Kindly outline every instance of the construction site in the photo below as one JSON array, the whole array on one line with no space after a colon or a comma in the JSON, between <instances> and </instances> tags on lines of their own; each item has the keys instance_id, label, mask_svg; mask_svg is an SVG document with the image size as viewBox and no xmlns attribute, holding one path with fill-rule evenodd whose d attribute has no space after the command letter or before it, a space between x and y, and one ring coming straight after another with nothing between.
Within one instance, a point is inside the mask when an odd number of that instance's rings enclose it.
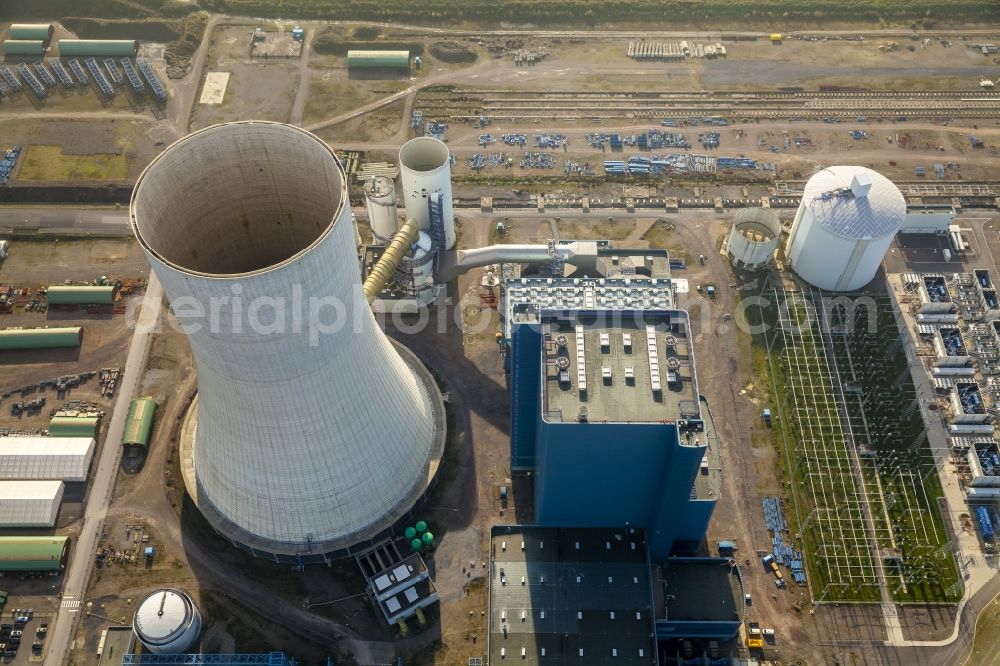
<instances>
[{"instance_id":1,"label":"construction site","mask_svg":"<svg viewBox=\"0 0 1000 666\"><path fill-rule=\"evenodd\" d=\"M4 663L499 664L509 660L676 665L990 663L1000 518L994 375L999 372L1000 102L996 25L808 25L670 32L668 27L496 29L223 15L192 8L138 22L104 18L0 24L0 365L0 457L4 458L2 527Z\"/></svg>"}]
</instances>

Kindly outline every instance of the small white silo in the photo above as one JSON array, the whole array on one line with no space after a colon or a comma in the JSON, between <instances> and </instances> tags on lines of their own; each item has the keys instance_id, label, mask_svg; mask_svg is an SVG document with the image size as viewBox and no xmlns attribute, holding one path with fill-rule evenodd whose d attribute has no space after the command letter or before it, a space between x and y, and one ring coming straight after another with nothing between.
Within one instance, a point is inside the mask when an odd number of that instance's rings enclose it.
<instances>
[{"instance_id":1,"label":"small white silo","mask_svg":"<svg viewBox=\"0 0 1000 666\"><path fill-rule=\"evenodd\" d=\"M856 166L832 166L816 173L808 181L785 248L786 257L792 269L805 281L824 290L837 291L852 291L862 288L874 278L888 249L906 214L906 203L898 188L884 176L868 168Z\"/></svg>"},{"instance_id":2,"label":"small white silo","mask_svg":"<svg viewBox=\"0 0 1000 666\"><path fill-rule=\"evenodd\" d=\"M398 229L398 218L396 194L393 182L390 178L383 176L373 176L364 185L366 204L370 226L377 241L388 242Z\"/></svg>"},{"instance_id":3,"label":"small white silo","mask_svg":"<svg viewBox=\"0 0 1000 666\"><path fill-rule=\"evenodd\" d=\"M201 631L201 615L191 598L182 591L174 589L162 589L154 592L145 598L136 610L133 622L133 630L144 647L153 654L178 654L187 652L196 641Z\"/></svg>"}]
</instances>

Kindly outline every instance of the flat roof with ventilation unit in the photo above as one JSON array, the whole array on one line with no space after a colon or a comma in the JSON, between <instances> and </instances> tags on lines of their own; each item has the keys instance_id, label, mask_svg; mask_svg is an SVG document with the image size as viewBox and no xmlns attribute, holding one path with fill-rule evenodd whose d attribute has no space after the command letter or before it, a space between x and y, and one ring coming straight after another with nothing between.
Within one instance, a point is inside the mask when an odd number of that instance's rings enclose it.
<instances>
[{"instance_id":1,"label":"flat roof with ventilation unit","mask_svg":"<svg viewBox=\"0 0 1000 666\"><path fill-rule=\"evenodd\" d=\"M543 417L550 422L581 420L583 414L590 422L658 422L700 418L694 355L687 313L677 310L660 312L577 313L573 316L542 312L541 317L544 345Z\"/></svg>"},{"instance_id":2,"label":"flat roof with ventilation unit","mask_svg":"<svg viewBox=\"0 0 1000 666\"><path fill-rule=\"evenodd\" d=\"M603 663L627 666L656 665L655 620L644 532L636 529L563 529L504 525L491 530L491 559L489 591L489 664L511 661L521 664ZM524 538L525 550L500 547L501 542ZM500 579L501 569L507 582L503 584ZM524 585L517 583L523 575L526 581Z\"/></svg>"}]
</instances>

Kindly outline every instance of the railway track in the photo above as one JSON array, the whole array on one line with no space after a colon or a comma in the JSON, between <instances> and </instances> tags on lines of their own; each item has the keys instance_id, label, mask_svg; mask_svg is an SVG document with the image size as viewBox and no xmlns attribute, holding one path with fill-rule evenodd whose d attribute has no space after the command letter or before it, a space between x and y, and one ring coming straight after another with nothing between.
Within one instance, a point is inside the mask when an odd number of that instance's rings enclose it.
<instances>
[{"instance_id":1,"label":"railway track","mask_svg":"<svg viewBox=\"0 0 1000 666\"><path fill-rule=\"evenodd\" d=\"M809 119L857 117L887 118L914 117L939 119L946 117L977 118L995 117L1000 111L1000 92L948 91L762 92L609 92L605 93L561 91L532 93L520 92L462 90L421 92L416 105L430 115L447 116L454 120L474 120L480 115L512 120L602 118L658 118L704 116L708 115L738 118L796 118Z\"/></svg>"}]
</instances>

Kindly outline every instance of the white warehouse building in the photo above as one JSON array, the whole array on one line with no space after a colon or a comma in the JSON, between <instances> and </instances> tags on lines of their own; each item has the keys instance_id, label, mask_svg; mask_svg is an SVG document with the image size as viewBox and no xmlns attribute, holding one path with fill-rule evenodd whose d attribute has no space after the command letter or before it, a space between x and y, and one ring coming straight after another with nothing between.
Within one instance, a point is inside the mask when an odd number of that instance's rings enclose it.
<instances>
[{"instance_id":1,"label":"white warehouse building","mask_svg":"<svg viewBox=\"0 0 1000 666\"><path fill-rule=\"evenodd\" d=\"M853 291L863 288L874 278L895 235L900 228L907 213L904 197L896 186L884 176L868 168L856 166L832 166L815 173L805 185L802 199L784 251L790 266L803 280L821 289L832 291Z\"/></svg>"},{"instance_id":2,"label":"white warehouse building","mask_svg":"<svg viewBox=\"0 0 1000 666\"><path fill-rule=\"evenodd\" d=\"M0 437L0 480L25 480L56 479L68 482L82 482L86 480L96 445L94 438L78 437L15 437Z\"/></svg>"},{"instance_id":3,"label":"white warehouse building","mask_svg":"<svg viewBox=\"0 0 1000 666\"><path fill-rule=\"evenodd\" d=\"M19 481L0 481L0 528L15 528L50 527L54 526L65 488L64 482L57 480L37 480Z\"/></svg>"}]
</instances>

